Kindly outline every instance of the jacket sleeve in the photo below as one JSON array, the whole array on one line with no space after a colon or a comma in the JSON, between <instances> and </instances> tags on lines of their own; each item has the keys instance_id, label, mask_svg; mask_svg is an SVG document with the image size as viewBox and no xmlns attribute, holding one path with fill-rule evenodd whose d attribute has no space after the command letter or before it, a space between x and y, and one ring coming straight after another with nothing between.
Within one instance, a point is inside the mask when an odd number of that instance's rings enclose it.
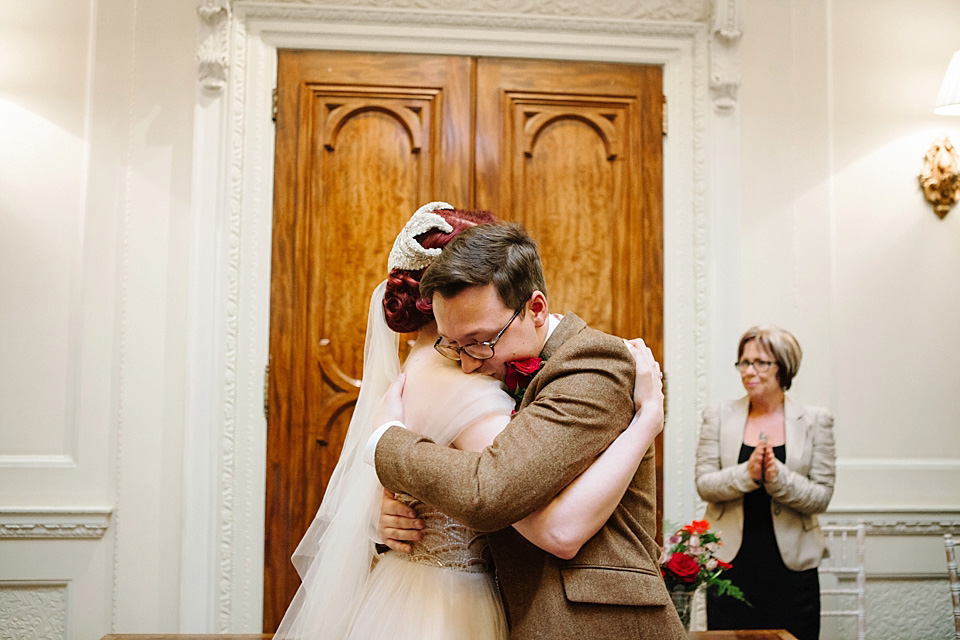
<instances>
[{"instance_id":1,"label":"jacket sleeve","mask_svg":"<svg viewBox=\"0 0 960 640\"><path fill-rule=\"evenodd\" d=\"M720 446L720 433L722 427L720 417L720 404L705 407L702 413L702 421L697 451L695 470L695 480L698 493L703 500L714 503L724 502L741 498L743 494L756 490L760 487L750 476L746 462L722 469Z\"/></svg>"},{"instance_id":2,"label":"jacket sleeve","mask_svg":"<svg viewBox=\"0 0 960 640\"><path fill-rule=\"evenodd\" d=\"M534 400L520 411L489 447L478 453L448 449L398 427L387 430L377 446L375 461L377 473L385 488L410 494L479 531L494 531L510 526L548 503L579 474L626 428L633 414L634 361L621 340L611 339L571 345L550 359L531 384Z\"/></svg>"},{"instance_id":3,"label":"jacket sleeve","mask_svg":"<svg viewBox=\"0 0 960 640\"><path fill-rule=\"evenodd\" d=\"M835 477L835 450L833 428L833 416L825 409L820 408L815 410L812 441L813 449L809 474L805 476L791 469L777 460L778 475L776 481L766 484L766 490L774 500L799 512L807 515L825 512L832 497Z\"/></svg>"}]
</instances>

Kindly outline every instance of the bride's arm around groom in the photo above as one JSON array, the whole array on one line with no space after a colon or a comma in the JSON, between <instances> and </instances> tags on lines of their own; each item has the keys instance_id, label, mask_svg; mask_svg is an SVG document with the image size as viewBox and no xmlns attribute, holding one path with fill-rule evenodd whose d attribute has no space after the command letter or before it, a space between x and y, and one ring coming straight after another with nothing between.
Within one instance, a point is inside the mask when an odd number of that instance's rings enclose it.
<instances>
[{"instance_id":1,"label":"bride's arm around groom","mask_svg":"<svg viewBox=\"0 0 960 640\"><path fill-rule=\"evenodd\" d=\"M421 282L421 294L431 299L442 344L459 355L464 372L478 372L503 380L507 362L540 356L546 362L530 383L510 424L481 452L459 451L438 445L401 427L389 427L379 435L374 457L377 473L386 490L408 493L479 530L488 530L513 637L616 637L681 638L685 636L657 568L655 460L652 448L647 452L612 515L572 558L564 560L539 550L509 526L543 508L592 464L629 424L634 413L635 362L623 340L591 329L573 313L551 324L536 244L517 226L481 225L460 234L425 273ZM387 396L381 415L384 421L401 419ZM469 354L474 345L491 345L489 355L476 359Z\"/></svg>"}]
</instances>

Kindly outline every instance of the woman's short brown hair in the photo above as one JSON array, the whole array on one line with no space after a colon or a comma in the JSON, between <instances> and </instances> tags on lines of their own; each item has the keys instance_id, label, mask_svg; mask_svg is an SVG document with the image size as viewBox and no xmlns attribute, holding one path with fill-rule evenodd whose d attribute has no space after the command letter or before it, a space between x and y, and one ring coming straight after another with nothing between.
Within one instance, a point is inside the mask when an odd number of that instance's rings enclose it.
<instances>
[{"instance_id":1,"label":"woman's short brown hair","mask_svg":"<svg viewBox=\"0 0 960 640\"><path fill-rule=\"evenodd\" d=\"M775 326L754 326L747 330L740 339L737 355L738 361L742 356L746 344L756 339L760 345L774 357L778 366L777 373L778 382L783 390L787 390L791 387L792 381L799 369L802 357L802 351L797 340L790 332Z\"/></svg>"}]
</instances>

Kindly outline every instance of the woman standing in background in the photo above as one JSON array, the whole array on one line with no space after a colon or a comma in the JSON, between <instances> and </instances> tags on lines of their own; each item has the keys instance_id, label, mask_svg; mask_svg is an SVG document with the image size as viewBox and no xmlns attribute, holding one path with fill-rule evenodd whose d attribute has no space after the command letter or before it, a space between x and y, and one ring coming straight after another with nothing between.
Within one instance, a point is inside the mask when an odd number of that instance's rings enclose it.
<instances>
[{"instance_id":1,"label":"woman standing in background","mask_svg":"<svg viewBox=\"0 0 960 640\"><path fill-rule=\"evenodd\" d=\"M816 515L825 511L833 494L835 458L832 416L826 409L798 404L785 394L799 368L802 352L794 335L777 327L752 327L740 339L736 365L747 395L739 400L718 403L704 409L695 472L698 493L708 504L705 517L723 536L724 543L717 556L734 565L724 575L741 588L752 607L732 598L707 597L708 629L787 629L800 640L817 640L820 626L819 564L826 548Z\"/></svg>"}]
</instances>

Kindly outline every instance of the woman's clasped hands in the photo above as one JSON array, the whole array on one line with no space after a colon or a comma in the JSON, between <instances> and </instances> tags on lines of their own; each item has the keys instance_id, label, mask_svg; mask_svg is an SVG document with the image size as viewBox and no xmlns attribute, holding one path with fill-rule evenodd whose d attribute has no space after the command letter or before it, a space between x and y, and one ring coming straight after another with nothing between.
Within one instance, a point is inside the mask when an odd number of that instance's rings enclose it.
<instances>
[{"instance_id":1,"label":"woman's clasped hands","mask_svg":"<svg viewBox=\"0 0 960 640\"><path fill-rule=\"evenodd\" d=\"M772 446L762 441L759 442L747 461L747 467L751 477L757 484L775 482L778 476L777 461L774 454Z\"/></svg>"}]
</instances>

